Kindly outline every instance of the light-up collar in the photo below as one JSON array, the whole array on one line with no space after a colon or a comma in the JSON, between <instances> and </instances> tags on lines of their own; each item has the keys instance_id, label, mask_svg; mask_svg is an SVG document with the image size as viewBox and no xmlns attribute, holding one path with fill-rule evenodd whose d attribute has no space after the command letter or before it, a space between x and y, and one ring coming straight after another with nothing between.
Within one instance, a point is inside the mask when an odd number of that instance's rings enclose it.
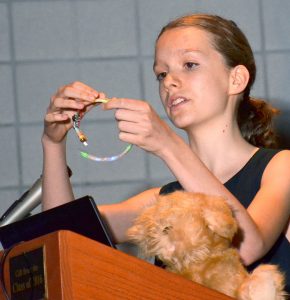
<instances>
[{"instance_id":1,"label":"light-up collar","mask_svg":"<svg viewBox=\"0 0 290 300\"><path fill-rule=\"evenodd\" d=\"M117 160L122 157L129 152L132 148L132 144L128 144L127 146L120 154L112 156L106 157L98 157L94 155L88 153L84 151L80 151L81 156L84 158L92 160L98 162L111 162ZM72 118L73 123L73 127L78 137L80 142L85 146L88 146L87 140L88 140L86 135L84 133L80 128L80 123L81 117L79 112L77 112ZM106 103L110 100L108 99L97 99L96 98L95 103Z\"/></svg>"}]
</instances>

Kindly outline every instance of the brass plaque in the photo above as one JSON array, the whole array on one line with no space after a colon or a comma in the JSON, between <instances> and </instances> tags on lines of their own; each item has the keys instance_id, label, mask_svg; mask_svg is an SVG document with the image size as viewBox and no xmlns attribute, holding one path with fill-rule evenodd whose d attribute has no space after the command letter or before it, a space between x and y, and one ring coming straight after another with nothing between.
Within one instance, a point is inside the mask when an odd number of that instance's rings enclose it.
<instances>
[{"instance_id":1,"label":"brass plaque","mask_svg":"<svg viewBox=\"0 0 290 300\"><path fill-rule=\"evenodd\" d=\"M9 262L10 270L10 280L11 296L11 300L37 300L46 299L46 287L45 285L46 281L44 269L44 254L43 247L31 251L23 253L17 256L10 258Z\"/></svg>"}]
</instances>

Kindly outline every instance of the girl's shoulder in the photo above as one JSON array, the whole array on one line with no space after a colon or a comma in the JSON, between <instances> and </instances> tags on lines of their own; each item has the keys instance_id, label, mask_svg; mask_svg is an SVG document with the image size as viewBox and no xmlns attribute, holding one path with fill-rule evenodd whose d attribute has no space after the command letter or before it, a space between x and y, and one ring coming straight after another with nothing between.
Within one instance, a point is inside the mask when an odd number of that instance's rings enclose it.
<instances>
[{"instance_id":1,"label":"girl's shoulder","mask_svg":"<svg viewBox=\"0 0 290 300\"><path fill-rule=\"evenodd\" d=\"M281 182L286 182L289 187L289 191L290 189L290 150L284 150L276 151L276 152L269 161L269 162L266 167L263 175L263 179L266 180L276 181L277 179Z\"/></svg>"},{"instance_id":2,"label":"girl's shoulder","mask_svg":"<svg viewBox=\"0 0 290 300\"><path fill-rule=\"evenodd\" d=\"M290 150L284 149L276 149L260 148L255 155L257 160L264 160L267 164L268 165L280 164L289 162L290 158Z\"/></svg>"},{"instance_id":3,"label":"girl's shoulder","mask_svg":"<svg viewBox=\"0 0 290 300\"><path fill-rule=\"evenodd\" d=\"M290 150L284 149L280 149L282 150L273 150L275 151L273 156L271 160L269 161L269 165L277 165L283 168L284 167L290 171L290 164L289 166L290 160Z\"/></svg>"}]
</instances>

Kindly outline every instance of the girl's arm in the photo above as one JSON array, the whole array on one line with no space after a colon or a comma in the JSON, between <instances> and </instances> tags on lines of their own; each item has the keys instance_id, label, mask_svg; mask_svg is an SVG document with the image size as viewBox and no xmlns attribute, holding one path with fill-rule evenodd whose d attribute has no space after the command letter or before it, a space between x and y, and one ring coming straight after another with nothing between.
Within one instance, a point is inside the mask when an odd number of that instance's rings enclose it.
<instances>
[{"instance_id":1,"label":"girl's arm","mask_svg":"<svg viewBox=\"0 0 290 300\"><path fill-rule=\"evenodd\" d=\"M283 231L286 233L286 227L289 221L290 207L290 151L283 151L277 154L270 162L265 170L262 178L261 187L247 210L242 205L235 197L207 168L192 151L188 146L176 137L172 147L168 147L164 150L163 159L184 188L185 190L193 192L203 192L207 194L218 195L224 196L227 201L233 209L241 230L244 234L239 246L239 252L244 263L248 265L260 258L268 252Z\"/></svg>"},{"instance_id":2,"label":"girl's arm","mask_svg":"<svg viewBox=\"0 0 290 300\"><path fill-rule=\"evenodd\" d=\"M285 227L289 219L290 167L290 151L284 151L277 155L265 170L260 191L257 194L251 205L247 211L234 195L213 174L185 142L162 120L158 116L149 104L143 101L138 101L131 99L115 99L104 105L105 109L116 109L115 115L119 125L120 133L119 138L125 142L134 144L154 154L163 160L186 191L193 192L201 192L207 194L223 196L234 210L241 230L244 234L239 247L240 254L245 264L250 264L264 255L271 247ZM280 180L278 174L283 174L283 179ZM272 211L276 208L275 212Z\"/></svg>"},{"instance_id":3,"label":"girl's arm","mask_svg":"<svg viewBox=\"0 0 290 300\"><path fill-rule=\"evenodd\" d=\"M74 198L67 170L66 155L66 137L67 133L72 127L71 117L78 111L85 113L91 109L92 105L90 105L97 97L104 97L104 94L99 93L88 86L80 82L74 82L74 83L61 87L51 98L50 104L47 110L44 121L44 130L42 138L43 154L43 175L42 206L44 210L48 209L53 207L73 200Z\"/></svg>"},{"instance_id":4,"label":"girl's arm","mask_svg":"<svg viewBox=\"0 0 290 300\"><path fill-rule=\"evenodd\" d=\"M65 146L65 140L61 143L53 143L44 135L42 139L43 151L43 158L42 189L42 209L46 210L51 208L65 203L74 200L74 197L67 169Z\"/></svg>"},{"instance_id":5,"label":"girl's arm","mask_svg":"<svg viewBox=\"0 0 290 300\"><path fill-rule=\"evenodd\" d=\"M79 110L86 112L91 108L90 103L97 98L105 98L104 93L98 93L88 86L80 82L76 82L60 88L52 98L45 117L44 130L42 138L43 154L43 172L42 177L43 181L42 198L42 209L46 210L65 203L74 200L74 196L67 169L66 154L66 137L67 133L72 127L71 117ZM133 197L128 200L118 204L104 205L99 207L101 213L111 229L116 242L122 242L126 241L126 231L132 224L133 219L139 215L145 206L152 204L155 200L156 196L159 192L159 188L154 188Z\"/></svg>"},{"instance_id":6,"label":"girl's arm","mask_svg":"<svg viewBox=\"0 0 290 300\"><path fill-rule=\"evenodd\" d=\"M133 226L133 222L138 215L140 215L144 208L155 203L156 197L159 193L160 188L152 188L134 196L127 200L116 204L102 205L98 207L102 215L106 222L109 226L113 234L114 241L118 243L127 242L128 238L126 233L129 227Z\"/></svg>"}]
</instances>

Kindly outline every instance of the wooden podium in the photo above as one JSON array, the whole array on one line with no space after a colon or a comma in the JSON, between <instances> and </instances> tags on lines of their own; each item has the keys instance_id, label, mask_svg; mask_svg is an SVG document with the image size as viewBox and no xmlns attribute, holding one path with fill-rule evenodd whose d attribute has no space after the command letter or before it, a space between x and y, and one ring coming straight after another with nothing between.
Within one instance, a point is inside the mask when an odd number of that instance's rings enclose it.
<instances>
[{"instance_id":1,"label":"wooden podium","mask_svg":"<svg viewBox=\"0 0 290 300\"><path fill-rule=\"evenodd\" d=\"M14 279L10 280L12 271L16 277L21 277L23 270L15 268L12 264L14 260L18 261L19 257L25 254L34 253L35 249L40 250L43 254L45 296L43 299L58 300L73 300L77 299L88 300L92 299L109 300L115 299L150 300L174 300L183 299L207 300L211 299L220 300L233 299L227 296L206 288L153 265L147 262L119 251L77 234L69 231L58 231L15 246L7 255L4 262L4 277L5 285L9 295L11 295L11 284ZM18 285L12 285L13 293L13 299L26 299L18 296ZM6 299L1 290L0 299Z\"/></svg>"}]
</instances>

